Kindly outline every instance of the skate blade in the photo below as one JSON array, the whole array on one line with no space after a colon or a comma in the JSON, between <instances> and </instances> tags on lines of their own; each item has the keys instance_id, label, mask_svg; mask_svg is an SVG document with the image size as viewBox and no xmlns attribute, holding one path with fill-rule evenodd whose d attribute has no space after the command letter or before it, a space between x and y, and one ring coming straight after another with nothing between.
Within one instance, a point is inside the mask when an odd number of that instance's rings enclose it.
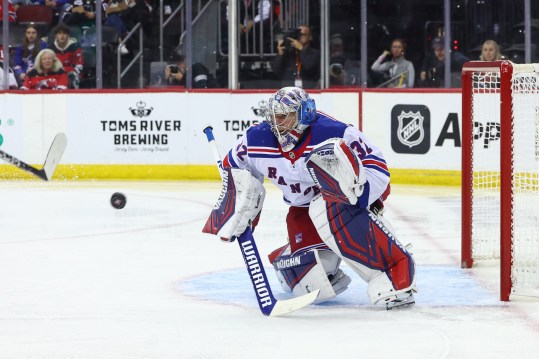
<instances>
[{"instance_id":1,"label":"skate blade","mask_svg":"<svg viewBox=\"0 0 539 359\"><path fill-rule=\"evenodd\" d=\"M401 309L408 307L409 307L415 304L415 300L412 293L411 295L407 297L402 299L398 299L394 301L390 302L386 304L386 310Z\"/></svg>"}]
</instances>

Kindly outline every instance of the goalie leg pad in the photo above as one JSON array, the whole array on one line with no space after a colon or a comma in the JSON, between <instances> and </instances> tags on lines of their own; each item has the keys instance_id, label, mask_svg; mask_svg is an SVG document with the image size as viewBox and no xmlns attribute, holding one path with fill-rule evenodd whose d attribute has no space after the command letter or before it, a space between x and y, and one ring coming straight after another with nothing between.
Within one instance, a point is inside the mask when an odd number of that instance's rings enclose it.
<instances>
[{"instance_id":1,"label":"goalie leg pad","mask_svg":"<svg viewBox=\"0 0 539 359\"><path fill-rule=\"evenodd\" d=\"M270 254L269 258L275 269L278 278L285 292L290 292L297 297L319 289L320 291L315 303L320 303L332 299L347 289L352 279L344 273L339 267L341 260L336 254L328 250L311 250L293 255L290 254L290 246L287 245L278 249Z\"/></svg>"},{"instance_id":2,"label":"goalie leg pad","mask_svg":"<svg viewBox=\"0 0 539 359\"><path fill-rule=\"evenodd\" d=\"M399 302L409 298L414 292L418 292L415 286L415 277L409 285L405 287L400 287L393 282L390 278L393 276L398 275L398 270L406 270L409 264L403 260L392 267L385 272L382 272L369 281L368 286L368 294L370 299L373 304L382 303L388 304L394 302ZM413 262L411 266L414 266Z\"/></svg>"},{"instance_id":3,"label":"goalie leg pad","mask_svg":"<svg viewBox=\"0 0 539 359\"><path fill-rule=\"evenodd\" d=\"M355 153L346 144L342 139L332 138L321 143L314 148L306 159L306 165L311 176L314 182L320 187L322 194L327 201L336 202L354 205L358 202L358 198L365 192L364 197L368 199L368 190L365 191L366 175L361 161Z\"/></svg>"},{"instance_id":4,"label":"goalie leg pad","mask_svg":"<svg viewBox=\"0 0 539 359\"><path fill-rule=\"evenodd\" d=\"M218 235L223 241L232 241L243 233L248 226L252 226L256 223L261 212L265 195L265 190L262 183L258 180L247 170L232 168L228 167L223 172L223 187L220 196L203 229L203 233L209 233Z\"/></svg>"},{"instance_id":5,"label":"goalie leg pad","mask_svg":"<svg viewBox=\"0 0 539 359\"><path fill-rule=\"evenodd\" d=\"M359 275L369 283L369 296L374 303L392 295L413 290L415 291L415 266L412 256L396 239L386 224L380 218L368 210L338 203L327 203L319 195L311 201L309 213L324 243L344 260ZM383 280L384 276L388 281Z\"/></svg>"}]
</instances>

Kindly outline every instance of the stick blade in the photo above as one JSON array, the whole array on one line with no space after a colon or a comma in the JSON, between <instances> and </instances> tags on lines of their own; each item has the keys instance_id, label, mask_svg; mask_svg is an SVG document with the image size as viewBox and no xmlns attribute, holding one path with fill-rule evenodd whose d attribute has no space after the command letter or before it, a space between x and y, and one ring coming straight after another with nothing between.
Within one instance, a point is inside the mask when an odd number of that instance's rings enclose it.
<instances>
[{"instance_id":1,"label":"stick blade","mask_svg":"<svg viewBox=\"0 0 539 359\"><path fill-rule=\"evenodd\" d=\"M282 316L305 307L313 303L316 299L320 291L319 289L299 297L294 298L286 300L278 300L274 307L269 315L273 317L278 316Z\"/></svg>"},{"instance_id":2,"label":"stick blade","mask_svg":"<svg viewBox=\"0 0 539 359\"><path fill-rule=\"evenodd\" d=\"M67 136L63 133L58 133L55 137L52 143L48 153L42 170L44 173L45 180L50 180L52 177L58 164L59 163L67 145Z\"/></svg>"}]
</instances>

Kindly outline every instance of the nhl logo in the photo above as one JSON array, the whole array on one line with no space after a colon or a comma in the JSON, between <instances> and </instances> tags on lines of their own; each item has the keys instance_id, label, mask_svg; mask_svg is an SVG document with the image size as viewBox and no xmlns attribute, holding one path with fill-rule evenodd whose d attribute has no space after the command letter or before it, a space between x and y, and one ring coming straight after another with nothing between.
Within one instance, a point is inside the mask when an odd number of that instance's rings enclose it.
<instances>
[{"instance_id":1,"label":"nhl logo","mask_svg":"<svg viewBox=\"0 0 539 359\"><path fill-rule=\"evenodd\" d=\"M294 152L289 152L288 154L290 158L291 159L295 159L296 156L295 156Z\"/></svg>"},{"instance_id":2,"label":"nhl logo","mask_svg":"<svg viewBox=\"0 0 539 359\"><path fill-rule=\"evenodd\" d=\"M397 153L424 154L428 152L430 148L430 112L427 106L423 105L410 105L398 104L393 107L391 111L391 147Z\"/></svg>"},{"instance_id":3,"label":"nhl logo","mask_svg":"<svg viewBox=\"0 0 539 359\"><path fill-rule=\"evenodd\" d=\"M425 132L423 126L423 122L424 118L419 111L415 112L406 112L402 111L400 115L397 118L399 123L397 131L397 135L401 143L411 148L419 144L423 141Z\"/></svg>"}]
</instances>

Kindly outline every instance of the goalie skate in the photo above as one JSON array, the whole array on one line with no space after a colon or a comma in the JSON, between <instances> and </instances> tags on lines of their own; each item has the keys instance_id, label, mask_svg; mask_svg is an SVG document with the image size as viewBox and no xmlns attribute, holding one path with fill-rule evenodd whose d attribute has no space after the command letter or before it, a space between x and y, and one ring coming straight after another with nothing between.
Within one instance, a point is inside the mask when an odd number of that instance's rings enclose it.
<instances>
[{"instance_id":1,"label":"goalie skate","mask_svg":"<svg viewBox=\"0 0 539 359\"><path fill-rule=\"evenodd\" d=\"M412 305L415 304L415 300L413 295L414 291L415 290L409 290L411 291L404 292L388 298L386 298L386 310L399 309L407 307Z\"/></svg>"}]
</instances>

